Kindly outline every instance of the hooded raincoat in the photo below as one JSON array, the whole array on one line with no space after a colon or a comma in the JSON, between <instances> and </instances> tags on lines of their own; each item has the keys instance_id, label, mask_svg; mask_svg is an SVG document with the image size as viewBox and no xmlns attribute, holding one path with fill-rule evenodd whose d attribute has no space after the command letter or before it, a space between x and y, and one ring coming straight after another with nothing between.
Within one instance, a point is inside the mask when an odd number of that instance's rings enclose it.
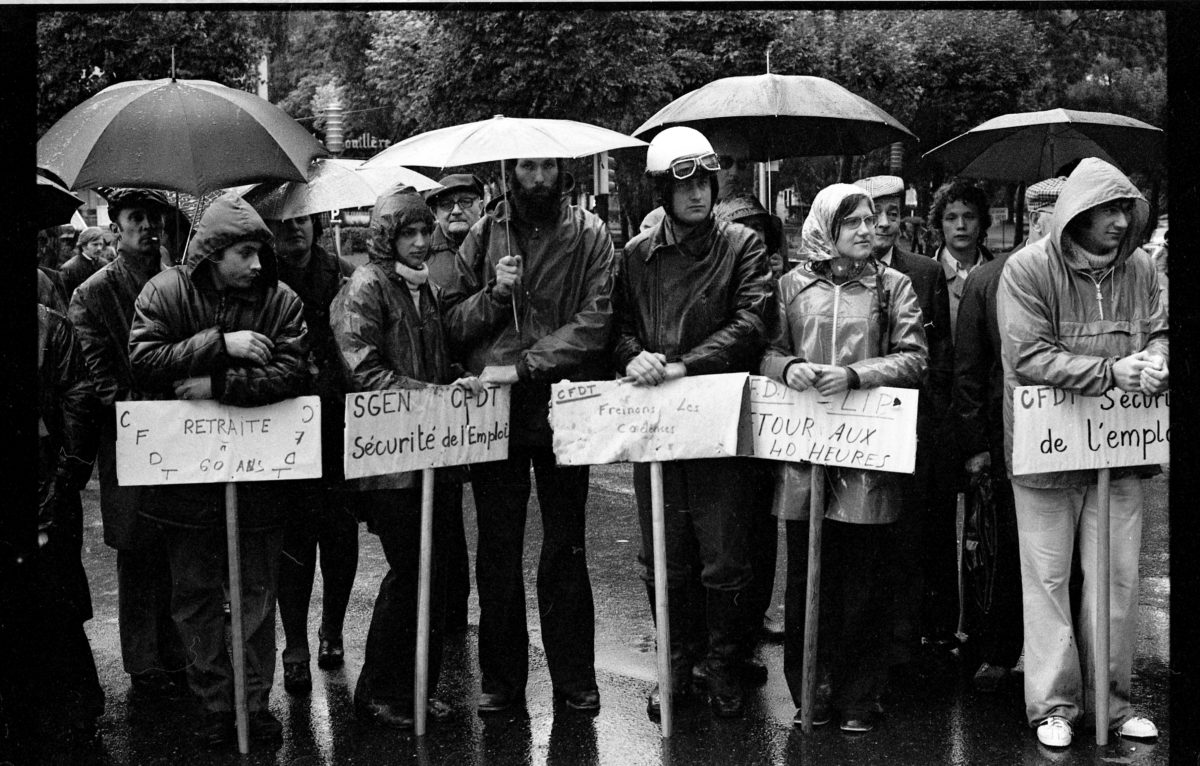
<instances>
[{"instance_id":1,"label":"hooded raincoat","mask_svg":"<svg viewBox=\"0 0 1200 766\"><path fill-rule=\"evenodd\" d=\"M1013 391L1020 385L1047 385L1087 396L1099 396L1116 386L1112 368L1118 359L1145 350L1168 359L1167 320L1152 259L1136 244L1149 216L1149 205L1135 186L1113 166L1096 158L1085 158L1062 187L1051 224L1051 233L1008 258L1001 277L997 300L1004 373L1003 411L1005 451L1011 471L1013 452ZM1100 273L1094 273L1065 232L1069 221L1091 208L1117 199L1133 199L1133 211L1114 264ZM1086 486L1098 482L1095 469L1012 476L1013 483L1032 488ZM1159 470L1157 466L1112 469L1112 479L1152 475Z\"/></svg>"},{"instance_id":2,"label":"hooded raincoat","mask_svg":"<svg viewBox=\"0 0 1200 766\"><path fill-rule=\"evenodd\" d=\"M424 221L433 227L433 218L424 200L414 193L387 193L378 199L372 211L368 249L369 263L357 269L334 298L330 310L330 322L348 388L351 392L396 389L412 389L449 383L453 381L439 311L439 289L431 280L419 286L419 307L414 301L408 285L396 270L393 242L399 230L416 221ZM416 487L419 474L405 472L351 480L347 486L358 490ZM452 476L454 471L438 471L439 479Z\"/></svg>"},{"instance_id":3,"label":"hooded raincoat","mask_svg":"<svg viewBox=\"0 0 1200 766\"><path fill-rule=\"evenodd\" d=\"M761 361L760 373L783 383L788 365L798 361L847 366L857 374L860 388L891 386L917 388L922 382L929 362L920 306L907 276L869 259L858 275L837 286L821 263L834 258L833 219L842 200L853 193L868 196L866 190L847 184L836 184L817 194L802 230L803 263L782 277L776 287L777 313L771 326L771 342ZM862 469L830 468L832 486L825 518L852 523L881 524L896 521L902 504L900 474ZM786 519L808 519L811 463L782 463L778 470L774 513Z\"/></svg>"},{"instance_id":4,"label":"hooded raincoat","mask_svg":"<svg viewBox=\"0 0 1200 766\"><path fill-rule=\"evenodd\" d=\"M444 293L444 317L448 339L470 373L478 375L488 365L516 365L520 381L512 388L512 443L549 447L552 438L547 415L551 383L563 380L592 380L609 376L606 358L612 321L614 249L608 229L596 215L571 204L565 190L556 221L538 225L515 214L507 197L472 227L459 250L455 278ZM523 255L523 273L516 298L520 332L514 327L512 300L493 294L497 262L510 253ZM511 235L511 252L506 239Z\"/></svg>"},{"instance_id":5,"label":"hooded raincoat","mask_svg":"<svg viewBox=\"0 0 1200 766\"><path fill-rule=\"evenodd\" d=\"M204 375L211 376L213 398L226 404L254 407L312 393L314 371L309 360L308 338L301 300L291 288L278 281L270 231L250 205L235 195L226 195L214 201L202 219L190 247L186 264L162 271L145 286L137 300L129 338L129 359L135 386L147 399L174 399L174 381ZM141 513L166 524L206 527L224 524L224 487L219 484L150 487ZM238 484L241 527L251 529L279 526L290 505L287 482L246 482ZM264 242L260 255L262 271L250 288L218 290L212 257L243 239ZM259 366L231 357L225 349L224 333L251 329L269 337L274 345L269 363Z\"/></svg>"}]
</instances>

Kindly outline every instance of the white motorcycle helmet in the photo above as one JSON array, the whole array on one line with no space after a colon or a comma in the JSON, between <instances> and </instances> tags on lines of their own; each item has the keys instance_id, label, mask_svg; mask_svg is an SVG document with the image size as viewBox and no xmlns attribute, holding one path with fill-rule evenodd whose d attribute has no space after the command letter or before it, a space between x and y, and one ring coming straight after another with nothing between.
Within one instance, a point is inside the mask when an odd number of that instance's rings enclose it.
<instances>
[{"instance_id":1,"label":"white motorcycle helmet","mask_svg":"<svg viewBox=\"0 0 1200 766\"><path fill-rule=\"evenodd\" d=\"M698 171L706 171L714 173L720 169L720 161L711 144L705 136L693 128L682 126L674 126L660 132L651 140L647 153L645 174L652 177L672 177L679 180L689 178Z\"/></svg>"}]
</instances>

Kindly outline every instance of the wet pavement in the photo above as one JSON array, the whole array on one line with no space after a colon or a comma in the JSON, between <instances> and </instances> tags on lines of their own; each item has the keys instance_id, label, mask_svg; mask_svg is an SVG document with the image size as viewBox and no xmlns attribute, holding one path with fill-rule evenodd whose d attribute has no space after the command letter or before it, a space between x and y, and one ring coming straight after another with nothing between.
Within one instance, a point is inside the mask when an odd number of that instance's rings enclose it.
<instances>
[{"instance_id":1,"label":"wet pavement","mask_svg":"<svg viewBox=\"0 0 1200 766\"><path fill-rule=\"evenodd\" d=\"M94 480L85 494L85 557L96 614L87 627L108 702L97 742L83 752L58 750L54 742L45 743L45 763L144 764L453 764L553 764L558 766L692 764L1164 764L1168 763L1168 585L1166 477L1157 477L1150 485L1142 557L1141 612L1133 691L1137 709L1157 722L1163 735L1153 744L1113 738L1107 747L1097 747L1092 731L1077 731L1072 748L1053 751L1040 746L1024 721L1019 675L995 695L978 694L970 686L970 669L953 655L923 657L916 672L891 693L881 727L864 735L849 735L830 725L807 737L790 724L795 711L782 676L782 646L764 643L758 651L770 670L768 684L750 693L744 719L716 719L705 706L678 711L672 740L665 741L645 714L645 699L654 682L653 627L636 563L638 536L629 465L594 468L589 513L589 561L596 601L596 665L603 710L593 716L554 710L537 624L533 581L538 546L528 546L525 568L530 593L531 673L523 712L480 717L473 710L479 682L474 640L479 606L472 591L469 631L448 639L439 696L457 711L451 722L431 723L424 739L356 723L351 696L362 662L362 651L374 597L386 567L377 539L361 528L361 559L345 628L346 666L330 673L313 666L313 692L296 698L284 693L279 663L270 707L284 726L284 743L278 751L256 751L247 756L198 748L190 737L195 713L189 702L145 704L129 698L129 682L121 667L116 618L115 553L103 544ZM530 512L528 538L540 540L537 512ZM474 511L467 492L468 539L474 544ZM320 604L320 578L311 603ZM317 646L314 615L311 642Z\"/></svg>"}]
</instances>

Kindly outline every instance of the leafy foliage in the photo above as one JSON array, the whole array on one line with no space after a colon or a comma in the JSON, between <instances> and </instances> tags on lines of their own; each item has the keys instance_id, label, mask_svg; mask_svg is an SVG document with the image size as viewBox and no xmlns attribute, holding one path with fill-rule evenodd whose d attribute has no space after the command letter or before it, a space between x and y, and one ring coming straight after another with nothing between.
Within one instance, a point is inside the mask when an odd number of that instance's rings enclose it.
<instances>
[{"instance_id":1,"label":"leafy foliage","mask_svg":"<svg viewBox=\"0 0 1200 766\"><path fill-rule=\"evenodd\" d=\"M181 79L206 79L250 91L257 83L257 61L266 49L266 40L257 33L253 15L244 12L218 11L148 11L134 7L130 10L39 13L37 24L38 70L38 108L37 127L39 136L69 110L109 85L126 80L167 78L172 75L172 54L175 62L175 76Z\"/></svg>"}]
</instances>

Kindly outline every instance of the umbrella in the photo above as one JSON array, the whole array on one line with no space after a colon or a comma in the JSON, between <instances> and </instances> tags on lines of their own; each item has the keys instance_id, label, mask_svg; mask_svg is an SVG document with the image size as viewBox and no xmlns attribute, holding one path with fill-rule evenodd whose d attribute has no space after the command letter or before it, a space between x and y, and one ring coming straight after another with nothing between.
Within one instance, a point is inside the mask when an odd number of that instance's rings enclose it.
<instances>
[{"instance_id":1,"label":"umbrella","mask_svg":"<svg viewBox=\"0 0 1200 766\"><path fill-rule=\"evenodd\" d=\"M265 218L281 220L346 208L372 206L381 192L393 184L402 183L421 191L438 187L437 181L403 167L385 168L371 174L359 172L355 168L362 162L354 160L318 160L310 167L307 182L265 183L252 187L242 195Z\"/></svg>"},{"instance_id":2,"label":"umbrella","mask_svg":"<svg viewBox=\"0 0 1200 766\"><path fill-rule=\"evenodd\" d=\"M326 154L319 142L284 111L255 95L208 81L167 79L148 81L129 81L110 86L68 112L37 143L38 164L56 173L70 189L122 186L175 190L195 194L264 180L303 181L311 159Z\"/></svg>"},{"instance_id":3,"label":"umbrella","mask_svg":"<svg viewBox=\"0 0 1200 766\"><path fill-rule=\"evenodd\" d=\"M1033 182L1054 176L1057 170L1070 161L1091 156L1098 157L1125 170L1149 167L1162 156L1164 131L1142 121L1116 114L1065 109L1052 109L1044 111L1006 114L992 119L932 149L924 155L958 171L959 176L1000 180Z\"/></svg>"},{"instance_id":4,"label":"umbrella","mask_svg":"<svg viewBox=\"0 0 1200 766\"><path fill-rule=\"evenodd\" d=\"M814 76L768 74L722 78L681 96L665 106L633 132L634 136L648 140L665 127L684 125L697 129L716 144L743 147L739 155L757 162L800 156L863 154L872 149L915 136L887 112L832 81Z\"/></svg>"},{"instance_id":5,"label":"umbrella","mask_svg":"<svg viewBox=\"0 0 1200 766\"><path fill-rule=\"evenodd\" d=\"M364 163L364 170L398 165L442 168L526 157L577 158L615 149L645 146L645 142L621 133L585 123L570 120L527 118L508 118L497 114L491 119L434 130L413 136L385 149Z\"/></svg>"},{"instance_id":6,"label":"umbrella","mask_svg":"<svg viewBox=\"0 0 1200 766\"><path fill-rule=\"evenodd\" d=\"M387 148L364 163L362 171L399 165L442 168L529 157L577 158L615 149L646 146L645 142L621 133L589 124L570 120L535 118L506 118L501 114L490 119L435 130L413 136ZM517 302L513 300L514 325L519 329ZM506 216L506 246L512 247ZM507 188L504 165L501 163L502 184Z\"/></svg>"},{"instance_id":7,"label":"umbrella","mask_svg":"<svg viewBox=\"0 0 1200 766\"><path fill-rule=\"evenodd\" d=\"M83 204L83 200L73 194L63 186L39 173L37 179L36 216L35 225L38 230L67 223L71 219L77 208Z\"/></svg>"}]
</instances>

